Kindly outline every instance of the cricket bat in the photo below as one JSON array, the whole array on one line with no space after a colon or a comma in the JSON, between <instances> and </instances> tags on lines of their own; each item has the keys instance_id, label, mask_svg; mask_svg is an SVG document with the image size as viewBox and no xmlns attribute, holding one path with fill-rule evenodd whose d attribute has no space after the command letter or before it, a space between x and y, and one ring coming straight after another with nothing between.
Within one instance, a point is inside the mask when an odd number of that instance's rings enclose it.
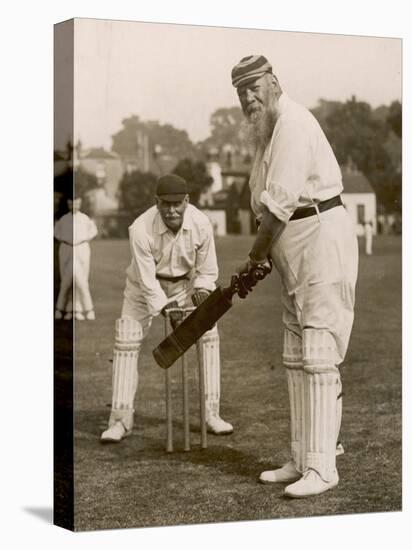
<instances>
[{"instance_id":1,"label":"cricket bat","mask_svg":"<svg viewBox=\"0 0 412 550\"><path fill-rule=\"evenodd\" d=\"M202 335L213 327L216 323L233 305L233 296L237 293L241 298L245 298L248 292L271 271L271 267L265 265L253 268L246 274L232 276L230 286L228 287L218 287L170 334L153 350L153 356L160 367L167 369L189 349Z\"/></svg>"}]
</instances>

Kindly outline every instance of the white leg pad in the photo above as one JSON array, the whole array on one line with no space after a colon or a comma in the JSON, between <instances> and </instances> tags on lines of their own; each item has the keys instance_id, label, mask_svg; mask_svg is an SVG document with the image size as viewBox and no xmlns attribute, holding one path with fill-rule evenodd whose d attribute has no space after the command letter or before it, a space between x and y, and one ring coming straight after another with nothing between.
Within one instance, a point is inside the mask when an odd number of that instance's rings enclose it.
<instances>
[{"instance_id":1,"label":"white leg pad","mask_svg":"<svg viewBox=\"0 0 412 550\"><path fill-rule=\"evenodd\" d=\"M307 437L306 468L315 470L326 483L332 480L336 470L337 412L338 407L337 400L341 386L339 369L335 366L336 356L336 345L333 337L328 331L313 329L303 329L303 357L305 393L305 417Z\"/></svg>"},{"instance_id":2,"label":"white leg pad","mask_svg":"<svg viewBox=\"0 0 412 550\"><path fill-rule=\"evenodd\" d=\"M113 363L112 394L112 408L109 423L109 427L113 426L117 421L121 421L127 431L131 430L133 425L134 401L138 383L138 377L137 362L142 340L142 328L140 323L132 319L121 318L116 321L116 332Z\"/></svg>"},{"instance_id":3,"label":"white leg pad","mask_svg":"<svg viewBox=\"0 0 412 550\"><path fill-rule=\"evenodd\" d=\"M201 339L203 364L205 376L205 390L206 412L206 421L211 417L219 416L220 394L220 343L218 331L215 325L211 330L205 333Z\"/></svg>"},{"instance_id":4,"label":"white leg pad","mask_svg":"<svg viewBox=\"0 0 412 550\"><path fill-rule=\"evenodd\" d=\"M303 375L302 342L301 338L294 333L286 329L284 332L283 363L286 368L290 407L291 445L291 454L296 470L303 473L305 466L304 462L306 457L305 440L305 425L303 416L305 408L304 399L305 395L304 390Z\"/></svg>"}]
</instances>

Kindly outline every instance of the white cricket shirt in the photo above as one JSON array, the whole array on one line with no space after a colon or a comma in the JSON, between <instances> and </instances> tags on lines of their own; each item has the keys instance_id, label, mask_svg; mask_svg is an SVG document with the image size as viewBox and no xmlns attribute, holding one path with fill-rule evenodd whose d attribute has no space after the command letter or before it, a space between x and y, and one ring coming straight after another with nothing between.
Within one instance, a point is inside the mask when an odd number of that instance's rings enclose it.
<instances>
[{"instance_id":1,"label":"white cricket shirt","mask_svg":"<svg viewBox=\"0 0 412 550\"><path fill-rule=\"evenodd\" d=\"M167 303L167 298L157 277L179 277L185 275L192 279L194 288L203 288L211 291L215 289L215 285L218 275L218 269L212 225L206 215L189 203L185 211L182 226L176 235L164 224L156 205L152 207L136 219L129 229L129 235L132 260L126 271L128 281L140 289L147 303L149 311L153 314L157 314Z\"/></svg>"},{"instance_id":2,"label":"white cricket shirt","mask_svg":"<svg viewBox=\"0 0 412 550\"><path fill-rule=\"evenodd\" d=\"M255 157L249 183L251 191L251 207L257 217L261 216L264 204L278 219L286 223L296 208L310 205L339 195L343 191L341 171L331 147L318 122L308 109L292 101L284 92L279 99L279 115L270 142L264 151L258 150Z\"/></svg>"},{"instance_id":3,"label":"white cricket shirt","mask_svg":"<svg viewBox=\"0 0 412 550\"><path fill-rule=\"evenodd\" d=\"M97 234L97 228L93 220L85 214L81 212L77 212L73 214L70 212L61 217L55 224L54 233L55 238L58 240L74 246L86 241L92 240Z\"/></svg>"}]
</instances>

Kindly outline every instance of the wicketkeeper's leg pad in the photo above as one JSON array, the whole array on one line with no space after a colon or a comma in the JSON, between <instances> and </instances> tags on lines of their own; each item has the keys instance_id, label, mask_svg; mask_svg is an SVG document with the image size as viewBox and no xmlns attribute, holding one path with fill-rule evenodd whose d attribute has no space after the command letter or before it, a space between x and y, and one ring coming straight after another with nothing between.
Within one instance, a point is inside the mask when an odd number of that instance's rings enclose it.
<instances>
[{"instance_id":1,"label":"wicketkeeper's leg pad","mask_svg":"<svg viewBox=\"0 0 412 550\"><path fill-rule=\"evenodd\" d=\"M113 426L117 421L121 421L126 431L130 431L133 425L134 401L138 383L138 376L137 363L143 337L143 333L141 324L133 319L125 318L121 318L116 321L115 330L115 341L113 361L112 396L112 408L109 423L109 427Z\"/></svg>"},{"instance_id":2,"label":"wicketkeeper's leg pad","mask_svg":"<svg viewBox=\"0 0 412 550\"><path fill-rule=\"evenodd\" d=\"M304 462L306 454L305 439L305 429L304 416L305 406L304 397L305 399L303 376L302 340L300 336L285 328L284 334L283 357L283 363L286 368L290 407L291 443L291 452L295 467L299 472L303 472L305 466Z\"/></svg>"},{"instance_id":3,"label":"wicketkeeper's leg pad","mask_svg":"<svg viewBox=\"0 0 412 550\"><path fill-rule=\"evenodd\" d=\"M213 328L205 333L200 340L202 349L202 354L205 377L205 390L206 412L206 420L207 418L219 415L220 399L220 341L217 327L216 324Z\"/></svg>"},{"instance_id":4,"label":"wicketkeeper's leg pad","mask_svg":"<svg viewBox=\"0 0 412 550\"><path fill-rule=\"evenodd\" d=\"M325 482L329 482L333 477L336 467L337 415L337 399L341 390L340 376L339 369L335 366L336 356L336 344L333 336L329 331L314 329L303 329L303 360L304 376L306 439L307 446L306 459L306 469L314 469Z\"/></svg>"}]
</instances>

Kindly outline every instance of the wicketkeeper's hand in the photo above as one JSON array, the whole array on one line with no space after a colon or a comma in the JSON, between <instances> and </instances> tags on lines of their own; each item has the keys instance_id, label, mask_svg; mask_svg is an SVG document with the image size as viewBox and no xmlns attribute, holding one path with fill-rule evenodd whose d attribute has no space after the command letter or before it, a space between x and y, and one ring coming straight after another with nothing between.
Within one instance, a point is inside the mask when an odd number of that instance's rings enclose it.
<instances>
[{"instance_id":1,"label":"wicketkeeper's hand","mask_svg":"<svg viewBox=\"0 0 412 550\"><path fill-rule=\"evenodd\" d=\"M208 290L204 289L196 289L193 294L191 298L193 303L195 307L197 307L205 300L206 300L210 293Z\"/></svg>"},{"instance_id":2,"label":"wicketkeeper's hand","mask_svg":"<svg viewBox=\"0 0 412 550\"><path fill-rule=\"evenodd\" d=\"M177 301L172 301L165 306L161 311L162 314L165 318L167 314L168 315L171 325L174 331L180 324L183 320L184 316L183 311L179 310L179 311L168 311L179 307Z\"/></svg>"}]
</instances>

